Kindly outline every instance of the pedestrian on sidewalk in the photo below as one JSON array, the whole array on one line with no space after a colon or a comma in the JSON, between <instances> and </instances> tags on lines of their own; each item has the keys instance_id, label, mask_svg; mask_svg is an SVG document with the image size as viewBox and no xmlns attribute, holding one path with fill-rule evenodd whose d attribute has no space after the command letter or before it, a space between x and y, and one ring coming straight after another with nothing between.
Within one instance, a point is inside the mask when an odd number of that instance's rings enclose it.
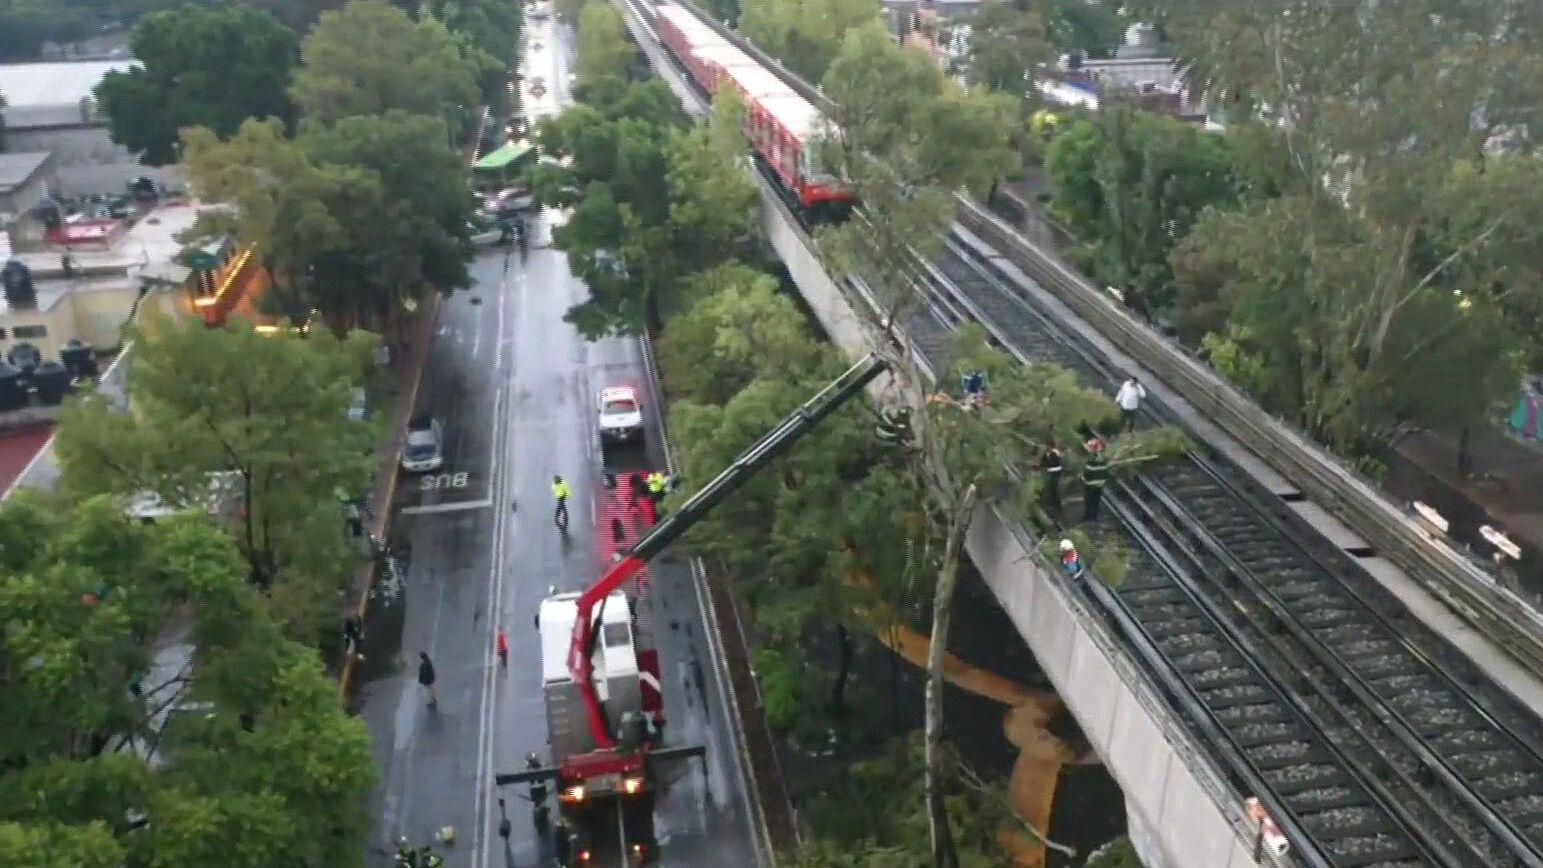
<instances>
[{"instance_id":1,"label":"pedestrian on sidewalk","mask_svg":"<svg viewBox=\"0 0 1543 868\"><path fill-rule=\"evenodd\" d=\"M1059 487L1064 470L1064 458L1057 440L1050 439L1037 465L1045 480L1045 486L1042 495L1042 501L1053 518L1061 514L1061 505Z\"/></svg>"},{"instance_id":2,"label":"pedestrian on sidewalk","mask_svg":"<svg viewBox=\"0 0 1543 868\"><path fill-rule=\"evenodd\" d=\"M345 617L343 623L343 634L345 641L345 653L363 660L364 656L359 650L362 640L362 624L356 615L350 614Z\"/></svg>"},{"instance_id":3,"label":"pedestrian on sidewalk","mask_svg":"<svg viewBox=\"0 0 1543 868\"><path fill-rule=\"evenodd\" d=\"M1082 471L1082 481L1084 493L1083 521L1096 521L1099 516L1101 499L1109 477L1109 466L1104 454L1101 441L1095 440L1089 441L1089 454Z\"/></svg>"},{"instance_id":4,"label":"pedestrian on sidewalk","mask_svg":"<svg viewBox=\"0 0 1543 868\"><path fill-rule=\"evenodd\" d=\"M1134 430L1137 411L1147 394L1145 389L1134 376L1128 376L1115 395L1115 401L1121 412L1124 430L1128 432Z\"/></svg>"},{"instance_id":5,"label":"pedestrian on sidewalk","mask_svg":"<svg viewBox=\"0 0 1543 868\"><path fill-rule=\"evenodd\" d=\"M418 682L423 686L428 697L428 707L434 710L437 706L437 692L435 687L436 677L435 667L426 651L420 651L420 661L418 673Z\"/></svg>"},{"instance_id":6,"label":"pedestrian on sidewalk","mask_svg":"<svg viewBox=\"0 0 1543 868\"><path fill-rule=\"evenodd\" d=\"M509 647L506 634L502 627L497 630L496 641L496 652L499 662L501 668L507 669L508 663Z\"/></svg>"}]
</instances>

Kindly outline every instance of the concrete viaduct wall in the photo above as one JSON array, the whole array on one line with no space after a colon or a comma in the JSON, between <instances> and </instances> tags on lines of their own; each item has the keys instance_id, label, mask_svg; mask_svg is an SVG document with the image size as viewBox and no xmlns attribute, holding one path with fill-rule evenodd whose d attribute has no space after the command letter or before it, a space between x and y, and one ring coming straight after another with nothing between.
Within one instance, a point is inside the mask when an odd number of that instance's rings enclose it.
<instances>
[{"instance_id":1,"label":"concrete viaduct wall","mask_svg":"<svg viewBox=\"0 0 1543 868\"><path fill-rule=\"evenodd\" d=\"M968 553L1125 794L1131 836L1145 864L1154 868L1239 868L1257 863L1251 858L1251 831L1234 794L1208 759L1208 752L1175 720L1138 667L1095 615L1084 609L1063 575L1048 569L1023 531L1003 520L989 505L981 506L968 539ZM766 236L830 338L854 359L870 350L869 330L852 306L851 295L829 276L805 233L767 183L757 174L762 199L761 214ZM657 71L693 114L703 111L701 102L660 47L638 5L622 0L617 3L637 41Z\"/></svg>"}]
</instances>

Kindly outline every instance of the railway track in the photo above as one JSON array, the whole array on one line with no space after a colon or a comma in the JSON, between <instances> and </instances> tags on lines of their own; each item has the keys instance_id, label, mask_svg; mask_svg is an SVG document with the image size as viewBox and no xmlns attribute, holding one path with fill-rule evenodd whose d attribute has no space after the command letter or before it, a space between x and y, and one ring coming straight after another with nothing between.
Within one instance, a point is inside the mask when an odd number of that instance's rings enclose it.
<instances>
[{"instance_id":1,"label":"railway track","mask_svg":"<svg viewBox=\"0 0 1543 868\"><path fill-rule=\"evenodd\" d=\"M1205 456L1193 455L1145 473L1111 491L1111 514L1095 533L1126 533L1136 544L1129 576L1115 595L1125 614L1190 692L1190 716L1205 715L1203 730L1227 738L1229 754L1248 765L1248 783L1268 785L1296 831L1302 861L1330 865L1543 865L1543 764L1538 723L1438 638L1414 621L1342 553L1325 552L1302 528L1293 526L1283 503L1270 504ZM941 353L948 328L974 320L1024 363L1051 362L1076 370L1087 384L1110 389L1119 377L1077 339L1060 329L1030 293L1012 285L988 260L954 237L925 277L929 310L911 321L922 354Z\"/></svg>"}]
</instances>

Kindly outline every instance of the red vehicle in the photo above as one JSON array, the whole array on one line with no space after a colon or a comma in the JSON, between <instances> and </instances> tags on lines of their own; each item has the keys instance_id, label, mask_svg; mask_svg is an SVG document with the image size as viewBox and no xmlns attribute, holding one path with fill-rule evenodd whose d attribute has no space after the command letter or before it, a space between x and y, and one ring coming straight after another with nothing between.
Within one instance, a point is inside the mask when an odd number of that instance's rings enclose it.
<instances>
[{"instance_id":1,"label":"red vehicle","mask_svg":"<svg viewBox=\"0 0 1543 868\"><path fill-rule=\"evenodd\" d=\"M854 201L851 191L820 167L816 144L827 128L826 119L811 102L685 8L668 2L657 5L653 24L661 42L705 94L715 95L721 87L731 87L740 93L747 111L747 134L755 150L799 208L817 220L843 217Z\"/></svg>"},{"instance_id":2,"label":"red vehicle","mask_svg":"<svg viewBox=\"0 0 1543 868\"><path fill-rule=\"evenodd\" d=\"M658 779L652 770L661 762L703 754L702 745L668 746L661 744L664 714L659 655L652 642L651 610L642 578L647 562L698 522L707 513L880 374L886 365L875 355L858 362L738 456L733 463L647 533L595 584L583 592L554 594L542 601L538 623L541 634L543 685L553 766L497 775L499 785L556 778L559 809L568 826L578 831L577 860L589 861L589 842L621 833L620 849L630 861L646 861L653 855L652 804ZM596 810L599 804L616 804L617 810Z\"/></svg>"}]
</instances>

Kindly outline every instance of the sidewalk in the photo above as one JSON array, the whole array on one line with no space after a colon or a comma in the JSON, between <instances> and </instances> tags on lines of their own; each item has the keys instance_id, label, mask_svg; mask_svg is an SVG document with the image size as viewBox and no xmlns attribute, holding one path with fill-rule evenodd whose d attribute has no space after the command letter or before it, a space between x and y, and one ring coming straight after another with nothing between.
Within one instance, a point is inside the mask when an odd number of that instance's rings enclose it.
<instances>
[{"instance_id":1,"label":"sidewalk","mask_svg":"<svg viewBox=\"0 0 1543 868\"><path fill-rule=\"evenodd\" d=\"M1524 590L1533 597L1543 591L1543 488L1543 454L1495 429L1474 432L1469 449L1473 459L1473 471L1465 478L1458 472L1456 440L1427 431L1413 432L1398 443L1397 454L1427 477L1417 480L1412 474L1400 473L1397 467L1389 475L1386 487L1405 499L1420 499L1440 511L1452 524L1452 537L1486 556L1493 548L1477 536L1477 526L1491 523L1511 537L1524 551L1517 569Z\"/></svg>"},{"instance_id":2,"label":"sidewalk","mask_svg":"<svg viewBox=\"0 0 1543 868\"><path fill-rule=\"evenodd\" d=\"M387 420L387 434L377 449L378 465L375 484L367 499L365 531L368 537L386 540L392 516L392 506L399 474L398 455L405 437L407 420L412 414L439 311L440 294L433 292L413 321L407 327L405 352L395 348L392 392L396 397ZM370 591L379 572L374 558L358 571L344 599L340 620L354 614L365 625L370 599ZM345 700L352 689L356 657L350 653L343 662L339 676L340 688Z\"/></svg>"}]
</instances>

